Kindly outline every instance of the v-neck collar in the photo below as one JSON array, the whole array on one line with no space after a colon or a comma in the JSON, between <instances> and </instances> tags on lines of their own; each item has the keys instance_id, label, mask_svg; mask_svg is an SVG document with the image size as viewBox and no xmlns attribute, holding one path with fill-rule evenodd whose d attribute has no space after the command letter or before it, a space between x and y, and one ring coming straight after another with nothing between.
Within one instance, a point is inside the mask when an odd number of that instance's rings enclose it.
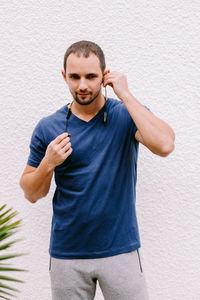
<instances>
[{"instance_id":1,"label":"v-neck collar","mask_svg":"<svg viewBox=\"0 0 200 300\"><path fill-rule=\"evenodd\" d=\"M106 102L107 102L109 98L107 98L107 99L103 106L94 117L93 117L88 121L84 121L86 120L81 119L71 112L70 119L73 120L74 120L80 124L80 125L87 126L91 125L93 123L102 116L103 112L105 108ZM70 103L68 103L66 108L67 112L69 108L68 109L68 104Z\"/></svg>"}]
</instances>

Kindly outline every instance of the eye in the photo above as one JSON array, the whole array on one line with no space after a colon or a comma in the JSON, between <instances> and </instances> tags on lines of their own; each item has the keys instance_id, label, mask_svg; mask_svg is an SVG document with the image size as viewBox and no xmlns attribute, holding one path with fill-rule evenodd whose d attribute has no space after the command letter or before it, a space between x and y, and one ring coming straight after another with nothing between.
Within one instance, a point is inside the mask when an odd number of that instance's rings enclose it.
<instances>
[{"instance_id":1,"label":"eye","mask_svg":"<svg viewBox=\"0 0 200 300\"><path fill-rule=\"evenodd\" d=\"M97 77L93 74L88 74L87 78L91 79Z\"/></svg>"},{"instance_id":2,"label":"eye","mask_svg":"<svg viewBox=\"0 0 200 300\"><path fill-rule=\"evenodd\" d=\"M79 76L77 74L73 74L69 76L71 77L69 78L78 79L79 79Z\"/></svg>"}]
</instances>

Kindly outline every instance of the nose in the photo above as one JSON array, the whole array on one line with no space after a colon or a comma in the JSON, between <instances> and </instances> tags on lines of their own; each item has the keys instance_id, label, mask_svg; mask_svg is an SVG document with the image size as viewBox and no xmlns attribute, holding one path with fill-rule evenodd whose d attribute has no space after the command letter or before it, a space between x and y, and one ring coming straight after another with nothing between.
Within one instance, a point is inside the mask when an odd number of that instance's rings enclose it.
<instances>
[{"instance_id":1,"label":"nose","mask_svg":"<svg viewBox=\"0 0 200 300\"><path fill-rule=\"evenodd\" d=\"M87 83L85 79L86 78L81 78L79 84L79 90L82 90L80 91L85 90L87 89Z\"/></svg>"}]
</instances>

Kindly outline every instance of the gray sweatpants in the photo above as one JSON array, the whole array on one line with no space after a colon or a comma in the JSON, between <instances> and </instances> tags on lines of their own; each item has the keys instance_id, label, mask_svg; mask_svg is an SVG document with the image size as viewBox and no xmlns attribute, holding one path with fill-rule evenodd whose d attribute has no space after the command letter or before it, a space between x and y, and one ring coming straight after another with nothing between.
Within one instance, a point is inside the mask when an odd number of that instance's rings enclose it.
<instances>
[{"instance_id":1,"label":"gray sweatpants","mask_svg":"<svg viewBox=\"0 0 200 300\"><path fill-rule=\"evenodd\" d=\"M141 262L141 257L139 253L139 249L129 252L108 257L91 259L60 259L52 257L49 258L49 271L51 284L52 300L90 300L94 299L96 288L97 279L105 300L149 300L144 271Z\"/></svg>"}]
</instances>

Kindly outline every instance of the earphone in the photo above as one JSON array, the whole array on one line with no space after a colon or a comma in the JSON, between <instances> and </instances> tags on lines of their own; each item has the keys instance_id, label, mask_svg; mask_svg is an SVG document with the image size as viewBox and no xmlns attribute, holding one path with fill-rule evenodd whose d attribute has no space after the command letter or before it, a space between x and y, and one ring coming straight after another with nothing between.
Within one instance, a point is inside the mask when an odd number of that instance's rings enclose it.
<instances>
[{"instance_id":1,"label":"earphone","mask_svg":"<svg viewBox=\"0 0 200 300\"><path fill-rule=\"evenodd\" d=\"M104 124L107 122L107 110L106 106L107 96L107 91L105 86L105 107L103 120Z\"/></svg>"}]
</instances>

